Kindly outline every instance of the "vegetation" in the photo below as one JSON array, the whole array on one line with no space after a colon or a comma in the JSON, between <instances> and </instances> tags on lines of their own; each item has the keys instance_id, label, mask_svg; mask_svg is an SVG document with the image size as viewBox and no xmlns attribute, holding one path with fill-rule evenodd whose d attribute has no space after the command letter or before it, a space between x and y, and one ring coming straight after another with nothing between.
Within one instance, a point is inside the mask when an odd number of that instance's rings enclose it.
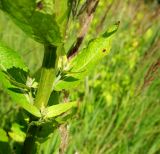
<instances>
[{"instance_id":1,"label":"vegetation","mask_svg":"<svg viewBox=\"0 0 160 154\"><path fill-rule=\"evenodd\" d=\"M160 153L160 117L159 113L160 107L160 25L159 15L160 11L159 0L146 0L142 1L130 0L94 0L83 0L49 1L45 0L41 1L25 0L0 0L0 78L1 83L0 90L0 154L7 153L26 153L51 154L56 153L77 154L156 154Z\"/></svg>"}]
</instances>

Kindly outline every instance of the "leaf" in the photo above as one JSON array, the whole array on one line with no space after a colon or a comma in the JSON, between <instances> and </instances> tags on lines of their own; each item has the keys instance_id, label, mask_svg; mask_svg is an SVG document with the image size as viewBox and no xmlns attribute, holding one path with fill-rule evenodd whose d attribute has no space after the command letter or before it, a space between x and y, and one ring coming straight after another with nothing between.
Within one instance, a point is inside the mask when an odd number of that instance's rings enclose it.
<instances>
[{"instance_id":1,"label":"leaf","mask_svg":"<svg viewBox=\"0 0 160 154\"><path fill-rule=\"evenodd\" d=\"M76 56L72 59L71 60L69 64L69 71L72 72L81 72L83 73L77 73L78 76L82 76L80 75L84 73L85 75L89 73L102 59L104 57L110 53L111 47L112 35L117 31L119 26L119 22L109 28L102 36L91 41L89 42L88 47L79 52L77 56Z\"/></svg>"},{"instance_id":2,"label":"leaf","mask_svg":"<svg viewBox=\"0 0 160 154\"><path fill-rule=\"evenodd\" d=\"M60 79L54 87L53 86L54 90L58 90L59 91L63 89L69 89L73 88L78 85L81 79L82 79L89 74L92 70L105 56L109 54L111 46L110 44L110 40L104 37L100 37L91 41L86 48L79 52L79 54L74 57L69 63L67 72L71 72L71 76L67 74L64 79ZM74 77L74 80L70 80L73 79ZM75 73L72 73L73 72Z\"/></svg>"},{"instance_id":3,"label":"leaf","mask_svg":"<svg viewBox=\"0 0 160 154\"><path fill-rule=\"evenodd\" d=\"M21 129L22 128L24 128L22 126L16 123L13 123L11 128L11 132L8 133L9 135L14 141L19 142L24 142L26 135Z\"/></svg>"},{"instance_id":4,"label":"leaf","mask_svg":"<svg viewBox=\"0 0 160 154\"><path fill-rule=\"evenodd\" d=\"M85 73L85 74L89 72L95 65L98 62L105 56L109 54L111 46L110 45L110 41L108 39L101 37L92 41L88 44L87 48L86 48L79 52L79 54L72 59L69 64L70 69L68 70L71 72L83 72L81 73L77 73L77 75Z\"/></svg>"},{"instance_id":5,"label":"leaf","mask_svg":"<svg viewBox=\"0 0 160 154\"><path fill-rule=\"evenodd\" d=\"M10 16L13 20L24 32L37 41L44 44L58 45L62 43L62 40L59 26L56 20L55 16L56 14L51 9L54 5L52 2L51 6L45 5L45 3L47 0L37 2L37 0L0 0L0 8Z\"/></svg>"},{"instance_id":6,"label":"leaf","mask_svg":"<svg viewBox=\"0 0 160 154\"><path fill-rule=\"evenodd\" d=\"M110 41L110 39L103 37L99 37L89 42L89 43L86 48L82 49L74 58L72 58L68 65L68 69L65 71L71 72L71 75L66 75L66 77L58 82L57 83L54 87L54 90L59 90L57 91L64 89L70 89L78 85L80 81L81 80L86 76L89 74L89 73L105 56L109 54L111 46ZM73 78L77 79L73 81L67 79L69 78ZM73 75L72 72L75 72Z\"/></svg>"},{"instance_id":7,"label":"leaf","mask_svg":"<svg viewBox=\"0 0 160 154\"><path fill-rule=\"evenodd\" d=\"M0 129L0 142L8 142L8 137L6 132L1 128Z\"/></svg>"},{"instance_id":8,"label":"leaf","mask_svg":"<svg viewBox=\"0 0 160 154\"><path fill-rule=\"evenodd\" d=\"M46 118L50 118L58 116L62 114L75 107L77 107L77 102L69 102L67 103L63 103L55 105L48 107L44 110L46 110L46 115L45 116Z\"/></svg>"},{"instance_id":9,"label":"leaf","mask_svg":"<svg viewBox=\"0 0 160 154\"><path fill-rule=\"evenodd\" d=\"M0 41L0 80L3 84L9 94L15 102L26 110L30 113L38 117L42 116L41 115L38 109L29 102L27 98L28 98L27 92L26 94L25 91L24 93L25 89L18 87L19 84L24 85L25 85L26 80L25 78L28 74L28 69L18 54L14 51L7 47L3 44ZM9 80L12 78L14 79L13 82ZM15 85L15 83L19 83L18 84L18 85ZM16 90L16 89L20 91L19 92L17 91ZM14 81L14 85L13 83Z\"/></svg>"},{"instance_id":10,"label":"leaf","mask_svg":"<svg viewBox=\"0 0 160 154\"><path fill-rule=\"evenodd\" d=\"M92 40L88 43L87 47L81 50L76 56L72 58L68 65L67 69L64 71L69 72L66 76L60 79L57 83L53 85L53 89L59 91L63 89L71 89L77 86L80 82L83 79L91 72L102 59L109 54L111 47L112 35L117 31L119 26L119 22L117 22L108 29L103 35L98 38Z\"/></svg>"},{"instance_id":11,"label":"leaf","mask_svg":"<svg viewBox=\"0 0 160 154\"><path fill-rule=\"evenodd\" d=\"M67 89L71 89L75 87L80 83L80 79L77 79L71 76L67 76L66 74L65 78L63 78L59 80L58 81L58 82L53 85L53 89L56 91L60 91L64 89L69 90Z\"/></svg>"},{"instance_id":12,"label":"leaf","mask_svg":"<svg viewBox=\"0 0 160 154\"><path fill-rule=\"evenodd\" d=\"M103 37L109 37L117 31L119 27L120 23L120 21L117 22L113 25L109 27L105 33L104 32Z\"/></svg>"}]
</instances>

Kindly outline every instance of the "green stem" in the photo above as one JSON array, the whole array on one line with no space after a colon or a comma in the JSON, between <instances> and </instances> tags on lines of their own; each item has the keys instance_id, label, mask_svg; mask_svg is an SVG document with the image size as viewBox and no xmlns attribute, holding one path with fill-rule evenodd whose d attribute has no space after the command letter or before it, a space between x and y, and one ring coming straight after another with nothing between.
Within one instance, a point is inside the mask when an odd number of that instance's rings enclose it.
<instances>
[{"instance_id":1,"label":"green stem","mask_svg":"<svg viewBox=\"0 0 160 154\"><path fill-rule=\"evenodd\" d=\"M57 51L57 47L51 46L45 46L43 62L42 66L41 75L39 83L38 90L36 96L34 105L39 109L42 110L47 106L52 90L53 82L55 81L57 65L58 60ZM22 154L32 154L36 153L36 143L37 137L39 130L40 126L33 124L28 127L28 129L26 139L25 139L22 151ZM34 120L36 122L39 120L37 119L33 119L35 118L31 117L31 124Z\"/></svg>"},{"instance_id":2,"label":"green stem","mask_svg":"<svg viewBox=\"0 0 160 154\"><path fill-rule=\"evenodd\" d=\"M50 95L52 91L52 86L56 76L56 70L58 58L56 51L57 53L57 47L51 46L46 46L45 48L43 62L42 67L40 80L36 97L34 105L41 110L45 107L47 106Z\"/></svg>"},{"instance_id":3,"label":"green stem","mask_svg":"<svg viewBox=\"0 0 160 154\"><path fill-rule=\"evenodd\" d=\"M36 153L36 142L35 144L36 140L36 134L38 130L38 127L35 125L31 125L28 130L27 133L26 139L25 139L21 154L32 154Z\"/></svg>"}]
</instances>

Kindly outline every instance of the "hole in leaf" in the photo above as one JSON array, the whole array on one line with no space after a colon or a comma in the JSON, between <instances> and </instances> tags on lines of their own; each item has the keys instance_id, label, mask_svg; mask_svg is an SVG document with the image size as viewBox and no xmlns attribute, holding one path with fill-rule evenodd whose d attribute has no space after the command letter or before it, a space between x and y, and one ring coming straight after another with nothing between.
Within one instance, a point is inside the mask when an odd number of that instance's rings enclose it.
<instances>
[{"instance_id":1,"label":"hole in leaf","mask_svg":"<svg viewBox=\"0 0 160 154\"><path fill-rule=\"evenodd\" d=\"M44 9L43 8L43 4L41 0L40 2L37 3L37 8L40 10Z\"/></svg>"},{"instance_id":2,"label":"hole in leaf","mask_svg":"<svg viewBox=\"0 0 160 154\"><path fill-rule=\"evenodd\" d=\"M106 49L103 49L102 52L106 52Z\"/></svg>"}]
</instances>

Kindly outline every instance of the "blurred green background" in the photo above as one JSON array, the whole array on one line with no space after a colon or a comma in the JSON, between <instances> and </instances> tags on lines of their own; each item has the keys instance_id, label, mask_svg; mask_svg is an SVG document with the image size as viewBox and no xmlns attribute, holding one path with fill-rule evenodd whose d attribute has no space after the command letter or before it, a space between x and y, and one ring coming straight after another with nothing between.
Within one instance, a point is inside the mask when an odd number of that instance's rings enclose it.
<instances>
[{"instance_id":1,"label":"blurred green background","mask_svg":"<svg viewBox=\"0 0 160 154\"><path fill-rule=\"evenodd\" d=\"M105 58L85 80L79 87L70 92L68 100L79 100L80 107L76 116L68 125L68 129L69 133L67 154L154 154L160 154L160 0L100 0L99 6L96 11L95 16L84 43L101 33L108 27L120 20L120 27L114 38L112 45L112 50L108 57ZM43 46L29 38L10 20L6 14L0 11L0 39L12 48L19 52L30 69L32 74L37 71L41 64L43 53ZM23 117L19 112L21 109L13 102L0 85L0 127L6 131L11 143L15 140L20 141L24 134L14 134L15 123L23 124ZM0 149L9 149L9 145L0 139ZM15 142L13 148L17 148L20 144ZM0 135L4 134L0 128Z\"/></svg>"}]
</instances>

